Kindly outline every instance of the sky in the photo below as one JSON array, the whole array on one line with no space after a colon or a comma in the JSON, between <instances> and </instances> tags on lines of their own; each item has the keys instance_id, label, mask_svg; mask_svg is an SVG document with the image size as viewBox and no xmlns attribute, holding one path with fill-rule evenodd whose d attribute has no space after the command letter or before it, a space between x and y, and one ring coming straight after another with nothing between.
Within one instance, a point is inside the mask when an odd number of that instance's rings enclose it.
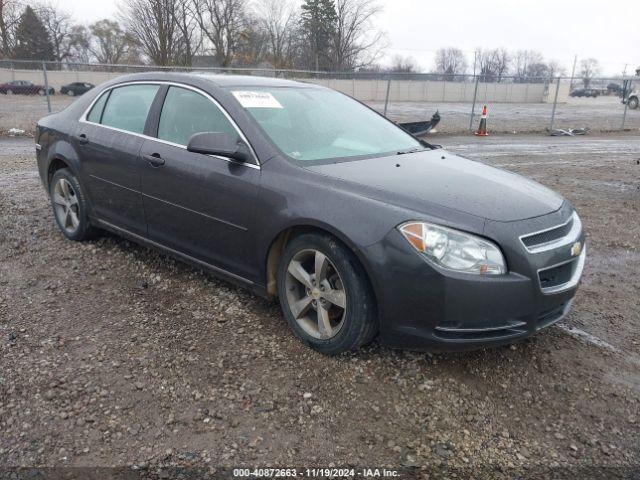
<instances>
[{"instance_id":1,"label":"sky","mask_svg":"<svg viewBox=\"0 0 640 480\"><path fill-rule=\"evenodd\" d=\"M394 54L412 57L425 72L432 68L436 48L452 46L463 49L472 64L474 48L478 47L489 48L504 47L510 50L529 49L540 51L546 59L559 61L570 74L575 54L580 58L594 57L600 61L602 75L620 75L627 64L627 73L632 74L640 65L640 23L637 9L630 0L469 0L438 1L419 0L377 0L384 12L376 19L375 28L386 32L388 47L381 63L387 63ZM53 3L73 13L79 23L86 24L102 18L113 18L118 11L117 0L53 0Z\"/></svg>"}]
</instances>

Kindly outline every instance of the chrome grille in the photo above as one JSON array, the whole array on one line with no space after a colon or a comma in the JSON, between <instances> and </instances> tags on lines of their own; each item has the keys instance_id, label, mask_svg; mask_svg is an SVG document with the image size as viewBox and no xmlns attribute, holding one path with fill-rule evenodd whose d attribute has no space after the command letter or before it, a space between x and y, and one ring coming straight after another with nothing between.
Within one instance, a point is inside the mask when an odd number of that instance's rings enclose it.
<instances>
[{"instance_id":1,"label":"chrome grille","mask_svg":"<svg viewBox=\"0 0 640 480\"><path fill-rule=\"evenodd\" d=\"M573 218L567 223L555 228L528 236L522 238L523 244L527 247L535 247L552 242L566 236L571 230L573 223Z\"/></svg>"},{"instance_id":2,"label":"chrome grille","mask_svg":"<svg viewBox=\"0 0 640 480\"><path fill-rule=\"evenodd\" d=\"M537 253L561 247L575 242L579 237L582 230L582 224L575 211L565 223L543 230L526 234L521 236L520 240L527 251L531 253Z\"/></svg>"}]
</instances>

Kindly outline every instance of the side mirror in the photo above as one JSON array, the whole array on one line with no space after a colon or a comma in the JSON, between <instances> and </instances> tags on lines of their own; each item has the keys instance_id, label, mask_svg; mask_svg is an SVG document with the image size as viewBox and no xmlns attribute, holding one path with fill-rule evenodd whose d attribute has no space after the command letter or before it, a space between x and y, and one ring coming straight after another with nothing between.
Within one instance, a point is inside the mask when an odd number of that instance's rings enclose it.
<instances>
[{"instance_id":1,"label":"side mirror","mask_svg":"<svg viewBox=\"0 0 640 480\"><path fill-rule=\"evenodd\" d=\"M230 158L242 162L247 161L250 157L250 152L248 146L240 139L236 139L226 133L218 132L204 132L193 134L190 138L186 149L191 152L210 155L216 155Z\"/></svg>"}]
</instances>

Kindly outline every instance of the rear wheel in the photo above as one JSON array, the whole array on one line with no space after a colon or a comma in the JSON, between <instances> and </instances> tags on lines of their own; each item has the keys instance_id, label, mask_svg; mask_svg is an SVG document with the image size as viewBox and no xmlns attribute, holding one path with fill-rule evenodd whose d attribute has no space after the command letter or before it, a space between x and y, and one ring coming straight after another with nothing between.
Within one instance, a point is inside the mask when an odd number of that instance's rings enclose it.
<instances>
[{"instance_id":1,"label":"rear wheel","mask_svg":"<svg viewBox=\"0 0 640 480\"><path fill-rule=\"evenodd\" d=\"M75 94L76 93L72 90L68 90L67 95L68 93L68 95L73 97Z\"/></svg>"},{"instance_id":2,"label":"rear wheel","mask_svg":"<svg viewBox=\"0 0 640 480\"><path fill-rule=\"evenodd\" d=\"M366 274L355 256L345 247L335 239L327 235L319 234L304 234L292 240L286 248L280 263L278 275L278 289L280 302L285 318L297 336L307 345L324 354L333 355L357 348L371 341L377 332L377 324L375 302Z\"/></svg>"},{"instance_id":3,"label":"rear wheel","mask_svg":"<svg viewBox=\"0 0 640 480\"><path fill-rule=\"evenodd\" d=\"M639 105L639 101L638 97L631 97L628 102L628 107L632 109L637 109Z\"/></svg>"},{"instance_id":4,"label":"rear wheel","mask_svg":"<svg viewBox=\"0 0 640 480\"><path fill-rule=\"evenodd\" d=\"M14 92L10 89L7 89L6 92L7 95L12 95L13 93Z\"/></svg>"},{"instance_id":5,"label":"rear wheel","mask_svg":"<svg viewBox=\"0 0 640 480\"><path fill-rule=\"evenodd\" d=\"M72 172L67 168L63 168L56 171L50 183L50 195L55 219L58 226L64 235L71 240L80 241L88 239L95 233L95 229L91 225L88 218L88 207L86 198L78 180Z\"/></svg>"},{"instance_id":6,"label":"rear wheel","mask_svg":"<svg viewBox=\"0 0 640 480\"><path fill-rule=\"evenodd\" d=\"M38 92L39 95L44 96L46 92L45 91L44 89L39 89Z\"/></svg>"}]
</instances>

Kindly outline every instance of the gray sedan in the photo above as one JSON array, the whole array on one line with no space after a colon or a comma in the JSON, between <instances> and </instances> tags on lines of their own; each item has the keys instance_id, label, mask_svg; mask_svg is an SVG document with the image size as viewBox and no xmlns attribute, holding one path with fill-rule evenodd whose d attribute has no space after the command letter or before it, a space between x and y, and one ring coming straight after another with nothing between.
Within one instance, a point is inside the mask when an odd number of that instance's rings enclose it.
<instances>
[{"instance_id":1,"label":"gray sedan","mask_svg":"<svg viewBox=\"0 0 640 480\"><path fill-rule=\"evenodd\" d=\"M298 338L321 353L337 354L371 342L374 338L396 347L451 350L503 344L522 339L563 318L569 310L585 263L585 238L579 216L566 199L529 179L453 155L418 139L359 102L324 87L279 79L164 73L145 73L121 77L92 89L65 110L39 120L36 137L39 172L52 204L54 217L62 233L71 240L84 241L103 229L161 250L263 295L278 298L285 318Z\"/></svg>"}]
</instances>

